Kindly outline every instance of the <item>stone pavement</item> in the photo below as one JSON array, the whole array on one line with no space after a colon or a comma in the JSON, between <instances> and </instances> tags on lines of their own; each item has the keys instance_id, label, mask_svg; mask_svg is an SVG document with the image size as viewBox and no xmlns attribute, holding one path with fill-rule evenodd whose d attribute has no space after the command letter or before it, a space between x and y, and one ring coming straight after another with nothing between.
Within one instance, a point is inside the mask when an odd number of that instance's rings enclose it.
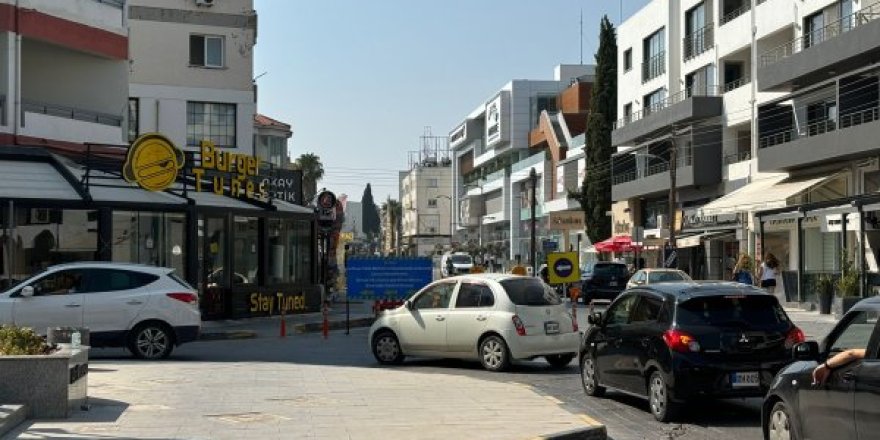
<instances>
[{"instance_id":1,"label":"stone pavement","mask_svg":"<svg viewBox=\"0 0 880 440\"><path fill-rule=\"evenodd\" d=\"M805 311L801 309L793 308L785 308L786 312L794 323L803 330L808 339L820 341L828 334L838 321L833 315L822 315L815 311Z\"/></svg>"}]
</instances>

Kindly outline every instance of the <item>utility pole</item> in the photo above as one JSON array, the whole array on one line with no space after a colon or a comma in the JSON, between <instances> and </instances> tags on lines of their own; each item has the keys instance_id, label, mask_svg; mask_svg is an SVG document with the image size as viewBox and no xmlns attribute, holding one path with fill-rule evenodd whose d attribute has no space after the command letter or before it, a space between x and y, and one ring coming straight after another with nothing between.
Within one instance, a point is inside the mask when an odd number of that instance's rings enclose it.
<instances>
[{"instance_id":1,"label":"utility pole","mask_svg":"<svg viewBox=\"0 0 880 440\"><path fill-rule=\"evenodd\" d=\"M664 260L664 267L671 267L672 261L671 257L675 251L676 247L675 228L676 200L676 195L677 191L676 184L677 158L677 148L675 126L673 126L670 141L670 150L669 169L670 181L668 215L669 240L668 245L669 253Z\"/></svg>"},{"instance_id":2,"label":"utility pole","mask_svg":"<svg viewBox=\"0 0 880 440\"><path fill-rule=\"evenodd\" d=\"M535 222L536 214L536 200L537 178L537 174L534 168L531 168L529 176L531 186L530 217L531 221L530 225L531 229L530 246L530 253L531 263L533 270L533 275L537 275L537 264L536 257L537 259L536 244L536 226Z\"/></svg>"}]
</instances>

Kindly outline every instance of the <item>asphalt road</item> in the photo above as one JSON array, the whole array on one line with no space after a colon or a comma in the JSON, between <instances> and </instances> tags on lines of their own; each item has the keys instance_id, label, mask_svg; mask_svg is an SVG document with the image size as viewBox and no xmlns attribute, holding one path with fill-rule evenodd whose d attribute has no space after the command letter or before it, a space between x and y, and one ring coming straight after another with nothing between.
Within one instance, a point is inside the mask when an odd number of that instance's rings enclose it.
<instances>
[{"instance_id":1,"label":"asphalt road","mask_svg":"<svg viewBox=\"0 0 880 440\"><path fill-rule=\"evenodd\" d=\"M478 362L418 359L409 358L404 365L397 367L386 367L432 374L460 375L490 381L513 382L529 386L539 393L551 397L570 412L584 414L605 424L612 440L648 439L678 439L749 440L761 438L760 429L759 399L704 403L689 409L680 424L664 424L654 421L643 401L612 392L604 398L589 398L582 392L576 360L565 369L553 369L543 361L523 362L504 373L491 373L483 370ZM370 354L366 343L367 329L354 329L348 337L342 332L332 332L329 339L323 340L320 335L310 334L281 338L202 342L181 346L172 356L171 362L203 361L222 362L289 362L318 365L341 365L368 368L380 368ZM92 351L92 368L101 369L102 359L114 361L129 358L125 352L115 349Z\"/></svg>"}]
</instances>

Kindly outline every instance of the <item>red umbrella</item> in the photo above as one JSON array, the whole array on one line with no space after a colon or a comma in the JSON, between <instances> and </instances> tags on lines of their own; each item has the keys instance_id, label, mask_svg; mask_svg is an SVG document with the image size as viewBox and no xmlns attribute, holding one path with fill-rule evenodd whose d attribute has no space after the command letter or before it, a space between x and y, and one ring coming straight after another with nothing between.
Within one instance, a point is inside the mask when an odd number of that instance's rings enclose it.
<instances>
[{"instance_id":1,"label":"red umbrella","mask_svg":"<svg viewBox=\"0 0 880 440\"><path fill-rule=\"evenodd\" d=\"M615 236L600 242L594 245L597 251L602 252L610 252L617 253L630 252L639 250L643 247L639 244L633 244L631 236L622 235Z\"/></svg>"}]
</instances>

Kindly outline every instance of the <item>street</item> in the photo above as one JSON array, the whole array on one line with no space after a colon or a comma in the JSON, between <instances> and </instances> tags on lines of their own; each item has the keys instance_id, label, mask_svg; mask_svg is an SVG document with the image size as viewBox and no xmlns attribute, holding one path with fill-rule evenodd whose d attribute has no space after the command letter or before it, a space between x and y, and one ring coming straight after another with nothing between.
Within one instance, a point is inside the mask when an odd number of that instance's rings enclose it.
<instances>
[{"instance_id":1,"label":"street","mask_svg":"<svg viewBox=\"0 0 880 440\"><path fill-rule=\"evenodd\" d=\"M610 391L605 398L588 398L582 390L576 360L563 370L555 370L542 361L519 363L506 373L487 373L478 362L447 360L408 359L401 367L379 367L366 346L367 328L359 328L346 335L342 331L332 332L326 341L318 334L302 334L282 339L263 334L257 339L202 342L181 346L168 361L145 362L133 360L121 349L93 350L89 382L92 409L63 422L29 421L16 432L23 438L216 438L233 433L284 438L429 438L455 432L457 416L443 413L445 431L435 430L429 414L451 407L465 408L476 403L475 411L494 408L485 419L464 421L458 427L477 438L528 438L554 431L554 423L560 427L582 425L581 414L606 425L611 440L656 439L760 439L760 399L736 400L693 404L679 423L663 424L655 421L641 400ZM348 417L362 421L396 419L397 430L388 437L382 430L366 430ZM518 414L526 408L540 422L531 436L520 435L511 425L526 420ZM811 336L818 336L829 324L802 321L798 324ZM426 420L433 429L412 432ZM406 408L407 415L387 410L391 407ZM581 307L578 321L585 321L586 310ZM792 312L795 319L814 315ZM347 411L357 407L355 415Z\"/></svg>"}]
</instances>

